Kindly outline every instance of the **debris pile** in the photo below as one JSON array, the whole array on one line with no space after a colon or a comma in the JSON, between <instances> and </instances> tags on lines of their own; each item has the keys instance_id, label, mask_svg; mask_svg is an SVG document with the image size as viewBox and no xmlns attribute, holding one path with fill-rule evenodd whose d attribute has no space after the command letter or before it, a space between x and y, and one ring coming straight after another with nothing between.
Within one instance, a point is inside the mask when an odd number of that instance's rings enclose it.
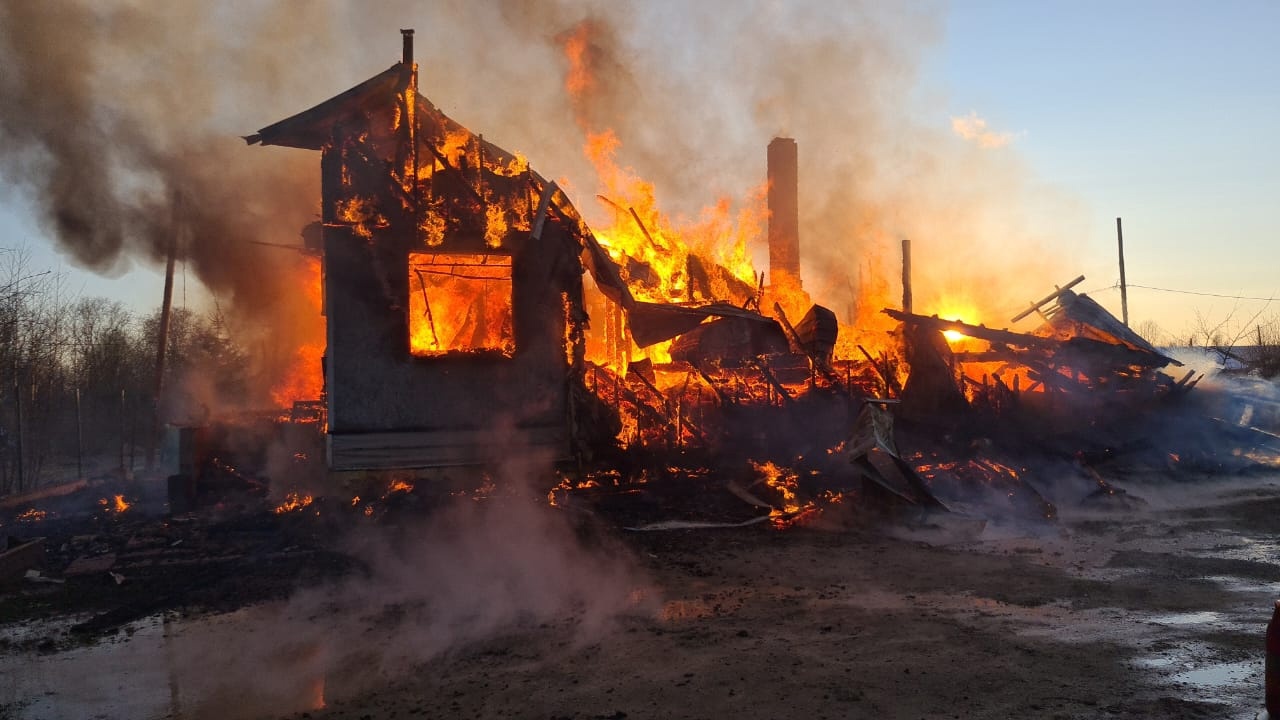
<instances>
[{"instance_id":1,"label":"debris pile","mask_svg":"<svg viewBox=\"0 0 1280 720\"><path fill-rule=\"evenodd\" d=\"M392 476L418 480L498 463L517 450L551 458L558 472L545 483L551 503L569 507L572 495L634 499L684 485L702 488L693 508L718 506L708 495L722 493L744 518L720 515L725 522L768 518L782 528L818 516L824 507L878 511L908 507L939 513L998 496L1020 514L1052 520L1056 500L1036 476L1066 468L1093 494L1117 494L1100 470L1117 459L1212 468L1270 447L1271 436L1217 420L1215 437L1179 431L1182 401L1200 381L1191 370L1177 378L1165 373L1181 364L1137 335L1070 282L1034 303L1011 322L1037 315L1040 325L1026 333L912 312L909 243L903 242L902 308L884 308L897 327L872 329L845 322L801 287L796 141L776 138L768 152L770 275L756 272L736 231L697 238L673 229L644 189L601 200L614 217L612 226L594 231L564 191L515 154L458 124L420 93L410 31L405 31L402 60L359 85L244 138L251 144L307 149L321 154L321 220L302 231L328 325L322 358L297 372L321 397L296 397L289 415L223 417L178 430L178 468L168 479L168 511L174 516L235 501L271 502L278 517L339 506L374 515L366 498L390 495L369 487ZM125 512L128 502L122 495L103 510Z\"/></svg>"}]
</instances>

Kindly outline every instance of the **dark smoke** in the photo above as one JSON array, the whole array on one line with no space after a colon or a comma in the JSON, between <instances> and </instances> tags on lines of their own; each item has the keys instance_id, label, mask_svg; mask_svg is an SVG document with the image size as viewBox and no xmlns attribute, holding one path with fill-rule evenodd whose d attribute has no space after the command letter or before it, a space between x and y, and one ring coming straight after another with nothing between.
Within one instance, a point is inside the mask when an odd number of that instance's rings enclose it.
<instances>
[{"instance_id":1,"label":"dark smoke","mask_svg":"<svg viewBox=\"0 0 1280 720\"><path fill-rule=\"evenodd\" d=\"M181 251L212 290L246 302L262 299L266 269L259 269L261 253L246 240L296 236L298 227L279 222L275 213L298 209L286 201L309 192L316 181L304 158L257 158L225 127L218 127L218 115L226 110L220 100L233 84L243 84L244 100L262 94L262 83L273 85L270 71L238 78L227 64L232 59L244 69L280 65L287 48L283 37L255 44L276 49L263 63L237 54L250 51L246 46L214 47L208 30L218 22L213 8L195 4L183 9L58 2L54 3L8 3L0 8L0 92L5 100L0 111L1 157L6 183L19 186L36 201L48 229L77 262L90 269L110 272L132 257L159 263L171 238L180 237Z\"/></svg>"},{"instance_id":2,"label":"dark smoke","mask_svg":"<svg viewBox=\"0 0 1280 720\"><path fill-rule=\"evenodd\" d=\"M310 318L297 301L287 254L248 244L249 239L296 244L298 230L318 212L318 160L313 152L245 147L238 137L317 103L384 69L399 58L399 27L416 27L422 91L456 119L511 150L523 152L544 175L563 180L590 221L603 221L594 174L582 153L585 125L611 129L621 142L618 160L655 184L660 204L679 220L724 197L747 203L764 178L764 147L775 134L797 137L801 155L801 242L806 281L815 298L839 309L868 288L892 286L899 238L914 239L917 309L934 313L943 295L990 309L1016 307L1073 274L1040 250L1082 234L1071 204L1032 184L1012 148L982 147L952 134L946 100L919 90L923 58L942 38L944 7L934 3L628 3L579 1L389 2L370 8L339 3L103 3L63 0L0 5L0 185L31 196L50 235L80 265L107 274L161 261L170 238L180 237L180 254L244 327L302 334L298 321ZM589 96L572 100L565 91L564 37L585 26L589 30L593 82ZM964 257L966 272L957 274L955 258Z\"/></svg>"},{"instance_id":3,"label":"dark smoke","mask_svg":"<svg viewBox=\"0 0 1280 720\"><path fill-rule=\"evenodd\" d=\"M314 161L300 154L249 153L235 134L255 128L236 113L271 91L281 91L288 56L303 54L298 42L261 31L234 39L219 36L212 28L230 29L215 5L129 5L65 1L49 3L6 3L0 6L0 183L29 197L43 227L75 264L109 276L127 270L134 262L161 265L171 242L180 258L219 299L247 341L254 330L270 327L290 344L292 330L307 320L287 283L294 258L289 252L266 249L249 241L298 244L298 229L314 215L318 186ZM279 11L268 8L255 19L269 22ZM283 27L278 21L261 27Z\"/></svg>"},{"instance_id":4,"label":"dark smoke","mask_svg":"<svg viewBox=\"0 0 1280 720\"><path fill-rule=\"evenodd\" d=\"M582 157L583 133L611 129L620 141L618 162L655 184L660 206L673 216L691 218L723 196L744 204L764 179L764 148L775 134L796 137L800 146L801 240L805 280L817 300L837 308L889 277L896 286L898 241L907 236L914 241L917 309L938 313L942 297L956 299L1004 324L1009 310L1040 296L1072 268L1066 248L1076 247L1084 231L1074 203L1034 182L1013 147L987 146L954 132L951 111L939 89L920 87L926 54L941 45L946 8L940 3L713 2L709 3L512 2L492 6L453 2L408 10L396 17L418 17L423 90L461 121L511 149L524 152L544 174L567 181L573 198L592 223L608 222L611 213L590 197L600 190ZM565 89L565 39L582 30L589 38L587 60L593 74L588 97L570 98ZM1018 128L996 128L1016 143Z\"/></svg>"}]
</instances>

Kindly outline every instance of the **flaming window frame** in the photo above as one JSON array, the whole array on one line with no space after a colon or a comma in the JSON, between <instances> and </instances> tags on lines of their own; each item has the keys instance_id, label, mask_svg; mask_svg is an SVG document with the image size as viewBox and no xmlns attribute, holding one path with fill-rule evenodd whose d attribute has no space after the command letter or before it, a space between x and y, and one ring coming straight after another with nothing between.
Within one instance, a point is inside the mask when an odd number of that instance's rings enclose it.
<instances>
[{"instance_id":1,"label":"flaming window frame","mask_svg":"<svg viewBox=\"0 0 1280 720\"><path fill-rule=\"evenodd\" d=\"M409 301L407 305L407 331L410 356L416 360L429 360L459 355L478 355L504 359L514 358L516 351L515 328L514 265L512 256L504 253L443 251L432 249L409 253L407 267L409 287ZM439 278L433 291L439 292L445 283L456 285L451 296L471 292L489 298L496 296L499 301L497 310L481 310L488 318L470 319L476 300L468 302L466 315L461 318L437 317L438 305L434 309L429 277ZM457 342L458 336L473 322L483 322L490 325L490 342L476 344ZM441 342L438 325L452 326L455 338L446 344ZM490 293L490 283L502 283L502 289L497 293ZM498 324L495 332L492 327L496 319Z\"/></svg>"}]
</instances>

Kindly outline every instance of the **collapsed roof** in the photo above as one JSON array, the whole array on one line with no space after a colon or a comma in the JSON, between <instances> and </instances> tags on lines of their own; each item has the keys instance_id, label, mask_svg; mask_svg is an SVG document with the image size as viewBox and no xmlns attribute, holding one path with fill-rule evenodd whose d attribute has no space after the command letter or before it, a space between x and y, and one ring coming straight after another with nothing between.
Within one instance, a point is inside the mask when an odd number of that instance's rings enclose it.
<instances>
[{"instance_id":1,"label":"collapsed roof","mask_svg":"<svg viewBox=\"0 0 1280 720\"><path fill-rule=\"evenodd\" d=\"M677 304L637 301L624 278L635 273L624 269L642 264L624 256L617 260L603 248L565 193L531 168L523 157L484 139L447 116L417 90L417 66L406 60L323 102L244 137L248 144L274 145L314 150L332 149L344 130L379 125L371 120L382 118L386 136L357 139L372 149L356 148L370 158L371 171L364 184L401 186L400 208L361 209L360 219L373 223L393 210L416 216L420 243L426 247L452 251L503 252L507 239L492 229L499 224L506 234L531 232L541 216L553 215L568 227L578 243L580 261L604 295L625 309L635 343L641 348L672 339L715 317L776 326L776 320L727 302ZM400 162L383 167L375 161L378 156L395 158ZM719 268L706 269L699 260L698 272L719 272Z\"/></svg>"}]
</instances>

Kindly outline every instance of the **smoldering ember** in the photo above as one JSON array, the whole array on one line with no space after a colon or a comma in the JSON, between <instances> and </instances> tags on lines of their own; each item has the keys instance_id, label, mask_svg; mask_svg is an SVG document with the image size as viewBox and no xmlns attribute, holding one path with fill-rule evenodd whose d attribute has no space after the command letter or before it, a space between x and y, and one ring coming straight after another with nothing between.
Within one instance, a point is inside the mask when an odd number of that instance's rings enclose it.
<instances>
[{"instance_id":1,"label":"smoldering ember","mask_svg":"<svg viewBox=\"0 0 1280 720\"><path fill-rule=\"evenodd\" d=\"M318 152L320 216L292 247L257 246L262 254L297 254L293 292L313 298L322 324L263 410L214 408L160 386L154 442L131 414L95 420L122 427L105 466L41 471L18 391L2 422L17 449L4 457L0 718L535 717L549 718L784 717L1252 717L1262 707L1263 631L1280 576L1274 557L1280 406L1270 383L1249 372L1268 363L1267 347L1235 352L1224 370L1185 348L1158 348L1082 291L1074 269L1009 311L1004 328L914 311L910 240L901 240L901 273L853 310L806 291L799 219L805 137L778 137L756 149L766 162L768 272L758 272L734 233L685 234L673 228L642 185L615 197L576 197L514 153L448 117L420 91L411 30L402 30L401 61L355 86L248 135L246 153ZM171 243L154 376L166 378L176 246ZM575 203L604 203L614 221L590 228ZM610 134L593 135L598 163L612 163Z\"/></svg>"}]
</instances>

